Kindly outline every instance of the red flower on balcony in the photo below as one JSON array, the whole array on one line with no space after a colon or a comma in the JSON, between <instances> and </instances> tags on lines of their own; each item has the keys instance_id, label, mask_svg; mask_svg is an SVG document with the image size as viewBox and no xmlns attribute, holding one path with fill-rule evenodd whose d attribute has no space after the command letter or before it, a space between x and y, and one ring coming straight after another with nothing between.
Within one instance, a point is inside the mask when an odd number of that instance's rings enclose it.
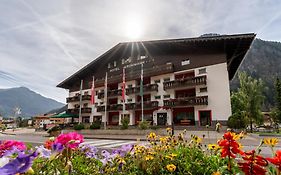
<instances>
[{"instance_id":1,"label":"red flower on balcony","mask_svg":"<svg viewBox=\"0 0 281 175\"><path fill-rule=\"evenodd\" d=\"M236 140L234 138L234 133L228 132L224 134L224 139L221 139L218 143L218 144L221 148L221 157L228 157L235 158L236 156L236 154L243 154L243 152L244 151L240 150L240 146Z\"/></svg>"},{"instance_id":2,"label":"red flower on balcony","mask_svg":"<svg viewBox=\"0 0 281 175\"><path fill-rule=\"evenodd\" d=\"M281 169L281 150L277 150L275 156L276 157L270 158L266 158L268 161L277 166L277 167L280 173Z\"/></svg>"},{"instance_id":3,"label":"red flower on balcony","mask_svg":"<svg viewBox=\"0 0 281 175\"><path fill-rule=\"evenodd\" d=\"M239 167L245 174L246 175L264 175L266 174L266 170L265 168L268 164L267 160L261 156L255 154L255 150L251 150L253 151L245 152L245 153L242 158L243 158L244 162L240 162L238 163Z\"/></svg>"}]
</instances>

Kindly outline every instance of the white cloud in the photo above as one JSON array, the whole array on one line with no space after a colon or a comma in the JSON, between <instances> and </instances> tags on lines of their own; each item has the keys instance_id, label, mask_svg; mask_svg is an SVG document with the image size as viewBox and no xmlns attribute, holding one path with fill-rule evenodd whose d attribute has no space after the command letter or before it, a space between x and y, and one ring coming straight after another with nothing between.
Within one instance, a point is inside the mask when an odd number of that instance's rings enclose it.
<instances>
[{"instance_id":1,"label":"white cloud","mask_svg":"<svg viewBox=\"0 0 281 175\"><path fill-rule=\"evenodd\" d=\"M121 0L117 1L113 0L100 1L96 0L46 0L3 0L0 5L0 87L26 86L44 95L65 102L67 91L54 87L60 82L119 42L131 40L125 32L128 22L133 20L136 26L140 26L143 35L138 40L189 37L199 36L204 33L217 33L226 34L252 32L258 32L258 37L268 40L281 40L281 19L279 11L281 4L276 0L254 0L222 1L216 0L212 1L198 0L189 1L179 0L172 1L168 0Z\"/></svg>"}]
</instances>

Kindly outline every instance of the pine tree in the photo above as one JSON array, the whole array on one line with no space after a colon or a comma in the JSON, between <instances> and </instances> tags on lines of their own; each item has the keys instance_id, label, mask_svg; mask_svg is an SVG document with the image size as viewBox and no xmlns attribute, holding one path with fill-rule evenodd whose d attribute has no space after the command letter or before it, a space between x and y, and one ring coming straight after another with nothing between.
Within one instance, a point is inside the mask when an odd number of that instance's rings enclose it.
<instances>
[{"instance_id":1,"label":"pine tree","mask_svg":"<svg viewBox=\"0 0 281 175\"><path fill-rule=\"evenodd\" d=\"M277 120L280 124L281 122L281 82L279 78L277 76L275 84L276 96L276 104L277 110L277 114L276 118L277 116Z\"/></svg>"}]
</instances>

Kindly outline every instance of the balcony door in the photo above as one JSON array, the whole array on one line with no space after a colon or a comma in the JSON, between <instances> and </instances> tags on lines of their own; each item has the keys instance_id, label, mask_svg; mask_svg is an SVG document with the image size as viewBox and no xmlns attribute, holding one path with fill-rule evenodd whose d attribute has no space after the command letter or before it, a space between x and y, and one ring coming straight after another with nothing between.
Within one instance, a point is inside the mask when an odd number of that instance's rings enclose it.
<instances>
[{"instance_id":1,"label":"balcony door","mask_svg":"<svg viewBox=\"0 0 281 175\"><path fill-rule=\"evenodd\" d=\"M157 113L157 125L164 126L166 125L167 121L167 113Z\"/></svg>"},{"instance_id":2,"label":"balcony door","mask_svg":"<svg viewBox=\"0 0 281 175\"><path fill-rule=\"evenodd\" d=\"M208 110L204 111L199 111L199 122L200 126L204 126L208 125L211 126L212 117L211 114L211 110Z\"/></svg>"}]
</instances>

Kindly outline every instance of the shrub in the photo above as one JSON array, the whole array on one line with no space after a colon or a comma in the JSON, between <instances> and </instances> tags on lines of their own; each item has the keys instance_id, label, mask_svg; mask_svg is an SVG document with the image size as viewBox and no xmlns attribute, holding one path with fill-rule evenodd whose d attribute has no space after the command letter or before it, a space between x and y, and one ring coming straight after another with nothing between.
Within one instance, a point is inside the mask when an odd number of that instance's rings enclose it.
<instances>
[{"instance_id":1,"label":"shrub","mask_svg":"<svg viewBox=\"0 0 281 175\"><path fill-rule=\"evenodd\" d=\"M139 122L139 127L141 130L145 130L149 128L150 123L148 121L144 120L144 121Z\"/></svg>"},{"instance_id":2,"label":"shrub","mask_svg":"<svg viewBox=\"0 0 281 175\"><path fill-rule=\"evenodd\" d=\"M93 122L91 126L90 124L90 129L100 129L101 128L101 124L96 122L94 122L94 124Z\"/></svg>"},{"instance_id":3,"label":"shrub","mask_svg":"<svg viewBox=\"0 0 281 175\"><path fill-rule=\"evenodd\" d=\"M227 123L228 127L235 129L241 129L246 128L247 121L244 118L244 117L237 115L233 115L229 117Z\"/></svg>"},{"instance_id":4,"label":"shrub","mask_svg":"<svg viewBox=\"0 0 281 175\"><path fill-rule=\"evenodd\" d=\"M122 126L121 124L121 129L128 129L129 125L129 118L126 117L122 119L121 122Z\"/></svg>"},{"instance_id":5,"label":"shrub","mask_svg":"<svg viewBox=\"0 0 281 175\"><path fill-rule=\"evenodd\" d=\"M74 130L80 130L85 129L85 128L84 124L76 124L78 125L74 125Z\"/></svg>"},{"instance_id":6,"label":"shrub","mask_svg":"<svg viewBox=\"0 0 281 175\"><path fill-rule=\"evenodd\" d=\"M54 126L47 130L47 134L48 132L49 134L56 131L60 131L61 129L61 127L60 127L56 125L57 126Z\"/></svg>"}]
</instances>

